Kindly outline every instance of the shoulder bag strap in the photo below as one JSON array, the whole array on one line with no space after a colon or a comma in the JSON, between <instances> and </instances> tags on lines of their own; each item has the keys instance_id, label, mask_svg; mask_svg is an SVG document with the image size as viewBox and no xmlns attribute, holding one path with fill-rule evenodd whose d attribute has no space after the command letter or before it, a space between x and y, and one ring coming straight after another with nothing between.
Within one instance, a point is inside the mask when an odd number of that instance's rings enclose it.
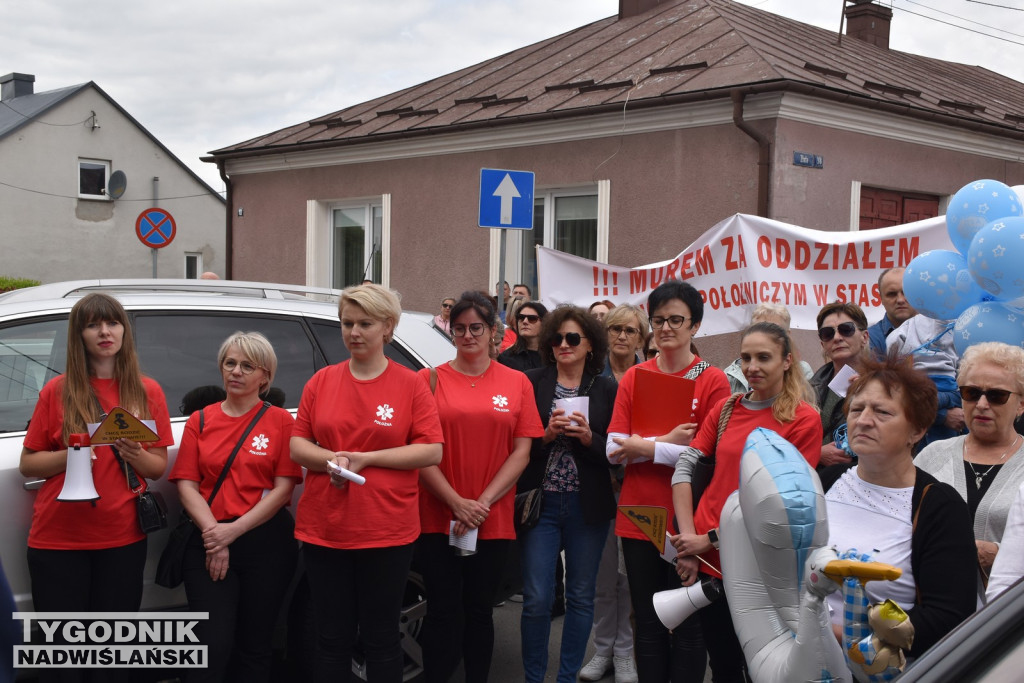
<instances>
[{"instance_id":1,"label":"shoulder bag strap","mask_svg":"<svg viewBox=\"0 0 1024 683\"><path fill-rule=\"evenodd\" d=\"M736 404L741 399L744 394L741 392L734 394L727 399L720 414L718 425L716 440L716 451L717 445L726 429Z\"/></svg>"},{"instance_id":2,"label":"shoulder bag strap","mask_svg":"<svg viewBox=\"0 0 1024 683\"><path fill-rule=\"evenodd\" d=\"M684 376L686 379L695 380L701 375L703 371L710 367L710 363L702 360L694 365Z\"/></svg>"},{"instance_id":3,"label":"shoulder bag strap","mask_svg":"<svg viewBox=\"0 0 1024 683\"><path fill-rule=\"evenodd\" d=\"M262 406L253 419L246 428L230 455L223 468L207 501L208 507L212 502L224 481L233 462L245 441L252 430L271 405L268 401L264 401Z\"/></svg>"},{"instance_id":4,"label":"shoulder bag strap","mask_svg":"<svg viewBox=\"0 0 1024 683\"><path fill-rule=\"evenodd\" d=\"M118 449L113 444L109 444L121 469L125 472L127 484L132 493L141 497L146 487L140 481L133 467L129 466L121 457ZM100 423L107 417L107 413L103 408L94 390L92 394L94 401L100 413Z\"/></svg>"}]
</instances>

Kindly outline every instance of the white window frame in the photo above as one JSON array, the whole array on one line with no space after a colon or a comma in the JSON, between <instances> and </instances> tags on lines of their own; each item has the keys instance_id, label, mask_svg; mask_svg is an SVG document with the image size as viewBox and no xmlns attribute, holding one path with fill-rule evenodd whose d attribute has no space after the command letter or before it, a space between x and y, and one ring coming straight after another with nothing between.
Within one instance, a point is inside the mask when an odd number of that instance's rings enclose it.
<instances>
[{"instance_id":1,"label":"white window frame","mask_svg":"<svg viewBox=\"0 0 1024 683\"><path fill-rule=\"evenodd\" d=\"M202 252L185 252L184 257L184 265L183 278L190 279L188 276L189 266L189 260L195 260L195 279L199 279L204 271L203 256Z\"/></svg>"},{"instance_id":2,"label":"white window frame","mask_svg":"<svg viewBox=\"0 0 1024 683\"><path fill-rule=\"evenodd\" d=\"M602 263L608 263L610 228L610 180L599 180L596 184L538 189L535 193L535 203L539 198L544 200L543 241L543 246L553 249L555 244L554 225L554 212L555 200L564 197L597 195L597 238L596 261ZM523 281L522 262L528 230L506 230L505 280L511 283ZM492 229L490 238L489 283L497 283L499 278L502 229Z\"/></svg>"},{"instance_id":3,"label":"white window frame","mask_svg":"<svg viewBox=\"0 0 1024 683\"><path fill-rule=\"evenodd\" d=\"M314 199L307 200L306 251L306 286L331 288L333 284L333 210L338 209L364 208L367 212L367 216L371 218L370 208L375 206L381 208L381 264L380 283L386 287L390 287L391 217L391 194L384 194L375 196L345 199L322 200ZM367 254L372 247L372 231L368 231L367 238L371 245L365 248Z\"/></svg>"},{"instance_id":4,"label":"white window frame","mask_svg":"<svg viewBox=\"0 0 1024 683\"><path fill-rule=\"evenodd\" d=\"M78 162L75 182L78 189L77 196L81 199L85 199L107 201L112 201L107 191L109 184L111 172L111 162L107 160L84 158L79 158ZM104 168L104 177L103 190L102 194L91 194L82 192L81 179L81 173L83 164L100 165Z\"/></svg>"}]
</instances>

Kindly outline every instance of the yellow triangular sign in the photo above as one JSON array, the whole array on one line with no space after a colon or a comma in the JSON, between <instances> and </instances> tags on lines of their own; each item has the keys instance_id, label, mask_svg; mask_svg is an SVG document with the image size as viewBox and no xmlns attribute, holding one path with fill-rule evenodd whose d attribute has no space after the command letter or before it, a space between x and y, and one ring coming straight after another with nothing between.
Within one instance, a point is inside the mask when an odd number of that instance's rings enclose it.
<instances>
[{"instance_id":1,"label":"yellow triangular sign","mask_svg":"<svg viewBox=\"0 0 1024 683\"><path fill-rule=\"evenodd\" d=\"M126 410L120 407L114 407L91 436L90 441L92 445L105 444L113 444L118 438L123 438L138 442L153 442L159 440L159 436L139 419Z\"/></svg>"},{"instance_id":2,"label":"yellow triangular sign","mask_svg":"<svg viewBox=\"0 0 1024 683\"><path fill-rule=\"evenodd\" d=\"M636 525L652 542L657 547L659 554L664 552L666 539L666 533L668 513L666 508L658 506L622 505L618 506L619 512Z\"/></svg>"}]
</instances>

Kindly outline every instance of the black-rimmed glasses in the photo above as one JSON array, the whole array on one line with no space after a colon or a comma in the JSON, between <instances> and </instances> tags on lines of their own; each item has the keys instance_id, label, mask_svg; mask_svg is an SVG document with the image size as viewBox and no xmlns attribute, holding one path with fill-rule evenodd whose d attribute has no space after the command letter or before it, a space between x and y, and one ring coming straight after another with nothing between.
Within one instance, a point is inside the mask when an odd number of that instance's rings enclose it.
<instances>
[{"instance_id":1,"label":"black-rimmed glasses","mask_svg":"<svg viewBox=\"0 0 1024 683\"><path fill-rule=\"evenodd\" d=\"M1001 389L983 389L973 386L959 386L959 393L963 401L973 403L979 401L982 396L986 398L989 404L995 406L1006 404L1011 394L1017 394L1017 392Z\"/></svg>"},{"instance_id":2,"label":"black-rimmed glasses","mask_svg":"<svg viewBox=\"0 0 1024 683\"><path fill-rule=\"evenodd\" d=\"M653 329L657 330L663 328L666 323L667 323L670 329L680 329L686 321L686 317L678 315L674 315L666 317L657 316L651 318L650 321Z\"/></svg>"},{"instance_id":3,"label":"black-rimmed glasses","mask_svg":"<svg viewBox=\"0 0 1024 683\"><path fill-rule=\"evenodd\" d=\"M851 337L856 333L857 328L854 322L844 322L835 327L823 327L818 330L819 339L824 342L832 341L837 331L842 337L847 338Z\"/></svg>"},{"instance_id":4,"label":"black-rimmed glasses","mask_svg":"<svg viewBox=\"0 0 1024 683\"><path fill-rule=\"evenodd\" d=\"M570 332L563 335L559 333L554 334L551 340L551 347L558 347L562 345L563 341L571 347L576 347L580 345L583 338L584 338L580 333Z\"/></svg>"},{"instance_id":5,"label":"black-rimmed glasses","mask_svg":"<svg viewBox=\"0 0 1024 683\"><path fill-rule=\"evenodd\" d=\"M468 331L471 336L476 337L482 336L486 331L486 326L482 323L473 323L468 326L459 324L460 325L453 325L451 329L454 337L464 337Z\"/></svg>"}]
</instances>

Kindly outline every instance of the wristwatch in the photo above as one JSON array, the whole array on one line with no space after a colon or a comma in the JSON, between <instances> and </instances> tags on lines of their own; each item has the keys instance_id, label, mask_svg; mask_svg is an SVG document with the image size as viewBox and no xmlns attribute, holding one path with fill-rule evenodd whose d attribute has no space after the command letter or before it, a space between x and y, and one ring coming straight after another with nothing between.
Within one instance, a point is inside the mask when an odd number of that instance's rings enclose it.
<instances>
[{"instance_id":1,"label":"wristwatch","mask_svg":"<svg viewBox=\"0 0 1024 683\"><path fill-rule=\"evenodd\" d=\"M718 531L717 529L712 529L708 531L707 535L711 544L716 550L719 549L720 541Z\"/></svg>"}]
</instances>

